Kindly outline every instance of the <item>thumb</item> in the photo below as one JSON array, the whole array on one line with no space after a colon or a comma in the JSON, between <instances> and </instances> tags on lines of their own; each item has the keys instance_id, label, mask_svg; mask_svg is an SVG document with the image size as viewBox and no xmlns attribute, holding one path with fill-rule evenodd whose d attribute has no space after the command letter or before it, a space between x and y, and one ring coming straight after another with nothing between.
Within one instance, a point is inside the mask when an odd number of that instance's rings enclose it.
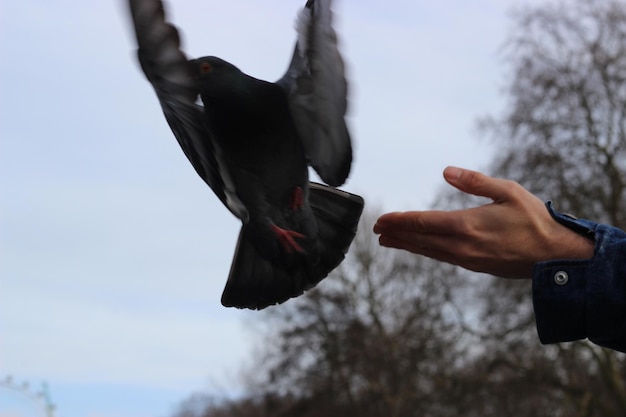
<instances>
[{"instance_id":1,"label":"thumb","mask_svg":"<svg viewBox=\"0 0 626 417\"><path fill-rule=\"evenodd\" d=\"M459 190L469 194L489 198L497 202L507 200L510 194L511 186L511 181L491 177L478 172L455 167L447 167L444 171L443 175L447 182Z\"/></svg>"}]
</instances>

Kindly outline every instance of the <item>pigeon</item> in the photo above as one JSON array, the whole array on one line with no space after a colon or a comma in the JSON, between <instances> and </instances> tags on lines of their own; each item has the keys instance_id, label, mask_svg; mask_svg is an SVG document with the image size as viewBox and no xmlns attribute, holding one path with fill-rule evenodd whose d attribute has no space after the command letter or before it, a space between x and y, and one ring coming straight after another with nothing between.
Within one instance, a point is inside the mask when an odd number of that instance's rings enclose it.
<instances>
[{"instance_id":1,"label":"pigeon","mask_svg":"<svg viewBox=\"0 0 626 417\"><path fill-rule=\"evenodd\" d=\"M332 25L331 0L309 0L298 16L296 27L298 33L295 48L286 72L274 83L248 76L234 65L214 56L188 59L182 49L178 30L166 20L163 3L159 0L129 0L130 12L138 46L137 53L139 64L155 91L166 119L181 148L195 170L221 201L242 223L230 271L221 301L224 306L260 310L298 296L315 286L342 262L355 235L364 204L363 197L334 188L346 182L352 163L352 146L345 120L347 105L347 86L343 61L337 47L337 37ZM325 184L308 181L310 165Z\"/></svg>"}]
</instances>

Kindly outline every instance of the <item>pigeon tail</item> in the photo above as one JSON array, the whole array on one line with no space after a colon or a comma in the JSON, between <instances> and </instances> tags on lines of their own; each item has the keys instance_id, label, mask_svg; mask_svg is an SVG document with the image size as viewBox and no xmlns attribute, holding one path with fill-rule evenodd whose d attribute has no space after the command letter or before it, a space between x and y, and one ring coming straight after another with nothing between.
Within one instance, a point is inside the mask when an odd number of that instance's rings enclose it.
<instances>
[{"instance_id":1,"label":"pigeon tail","mask_svg":"<svg viewBox=\"0 0 626 417\"><path fill-rule=\"evenodd\" d=\"M355 235L364 204L363 199L359 196L317 183L309 183L309 202L316 221L318 230L317 243L319 255L313 264L301 262L285 268L284 264L274 263L260 255L253 244L252 231L246 224L242 227L229 276L221 301L224 306L259 310L275 304L280 304L291 298L296 297L317 284L342 262Z\"/></svg>"}]
</instances>

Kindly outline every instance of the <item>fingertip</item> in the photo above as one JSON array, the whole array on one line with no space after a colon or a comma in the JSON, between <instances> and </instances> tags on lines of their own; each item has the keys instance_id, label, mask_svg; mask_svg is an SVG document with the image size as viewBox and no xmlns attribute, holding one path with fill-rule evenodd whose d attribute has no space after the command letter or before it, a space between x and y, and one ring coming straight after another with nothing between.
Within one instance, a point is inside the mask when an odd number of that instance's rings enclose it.
<instances>
[{"instance_id":1,"label":"fingertip","mask_svg":"<svg viewBox=\"0 0 626 417\"><path fill-rule=\"evenodd\" d=\"M376 224L382 224L387 222L391 219L397 216L397 215L402 212L395 211L397 212L390 212L380 215L376 222Z\"/></svg>"},{"instance_id":2,"label":"fingertip","mask_svg":"<svg viewBox=\"0 0 626 417\"><path fill-rule=\"evenodd\" d=\"M456 188L462 191L473 195L485 197L493 199L494 201L504 199L511 186L504 180L491 177L480 172L451 166L444 169L444 176L447 182Z\"/></svg>"},{"instance_id":3,"label":"fingertip","mask_svg":"<svg viewBox=\"0 0 626 417\"><path fill-rule=\"evenodd\" d=\"M476 191L481 188L485 184L483 184L485 176L479 172L452 166L450 166L444 169L444 177L448 183L462 191L476 194Z\"/></svg>"},{"instance_id":4,"label":"fingertip","mask_svg":"<svg viewBox=\"0 0 626 417\"><path fill-rule=\"evenodd\" d=\"M378 234L382 234L385 230L394 225L397 222L398 216L403 212L397 211L393 212L390 212L380 215L373 227L374 233Z\"/></svg>"},{"instance_id":5,"label":"fingertip","mask_svg":"<svg viewBox=\"0 0 626 417\"><path fill-rule=\"evenodd\" d=\"M377 234L381 233L387 218L388 218L388 214L384 214L377 219L373 227L373 232Z\"/></svg>"},{"instance_id":6,"label":"fingertip","mask_svg":"<svg viewBox=\"0 0 626 417\"><path fill-rule=\"evenodd\" d=\"M378 242L381 247L391 247L389 242L387 238L384 237L386 236L381 236L378 238Z\"/></svg>"},{"instance_id":7,"label":"fingertip","mask_svg":"<svg viewBox=\"0 0 626 417\"><path fill-rule=\"evenodd\" d=\"M453 166L449 166L445 168L443 173L444 177L447 181L451 183L453 182L457 182L463 174L465 170L461 168Z\"/></svg>"}]
</instances>

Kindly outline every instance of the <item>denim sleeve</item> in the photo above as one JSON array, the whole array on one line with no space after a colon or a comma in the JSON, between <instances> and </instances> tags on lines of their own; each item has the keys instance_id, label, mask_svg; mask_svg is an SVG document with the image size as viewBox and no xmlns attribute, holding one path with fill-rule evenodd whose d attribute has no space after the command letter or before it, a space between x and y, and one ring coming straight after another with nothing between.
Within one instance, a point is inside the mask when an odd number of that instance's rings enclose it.
<instances>
[{"instance_id":1,"label":"denim sleeve","mask_svg":"<svg viewBox=\"0 0 626 417\"><path fill-rule=\"evenodd\" d=\"M586 260L552 260L536 264L533 273L533 301L537 328L540 341L545 344L572 341L586 338L599 345L621 351L626 353L626 232L614 227L576 218L565 214L557 213L548 201L547 208L555 220L578 233L594 239L595 245L593 258Z\"/></svg>"}]
</instances>

